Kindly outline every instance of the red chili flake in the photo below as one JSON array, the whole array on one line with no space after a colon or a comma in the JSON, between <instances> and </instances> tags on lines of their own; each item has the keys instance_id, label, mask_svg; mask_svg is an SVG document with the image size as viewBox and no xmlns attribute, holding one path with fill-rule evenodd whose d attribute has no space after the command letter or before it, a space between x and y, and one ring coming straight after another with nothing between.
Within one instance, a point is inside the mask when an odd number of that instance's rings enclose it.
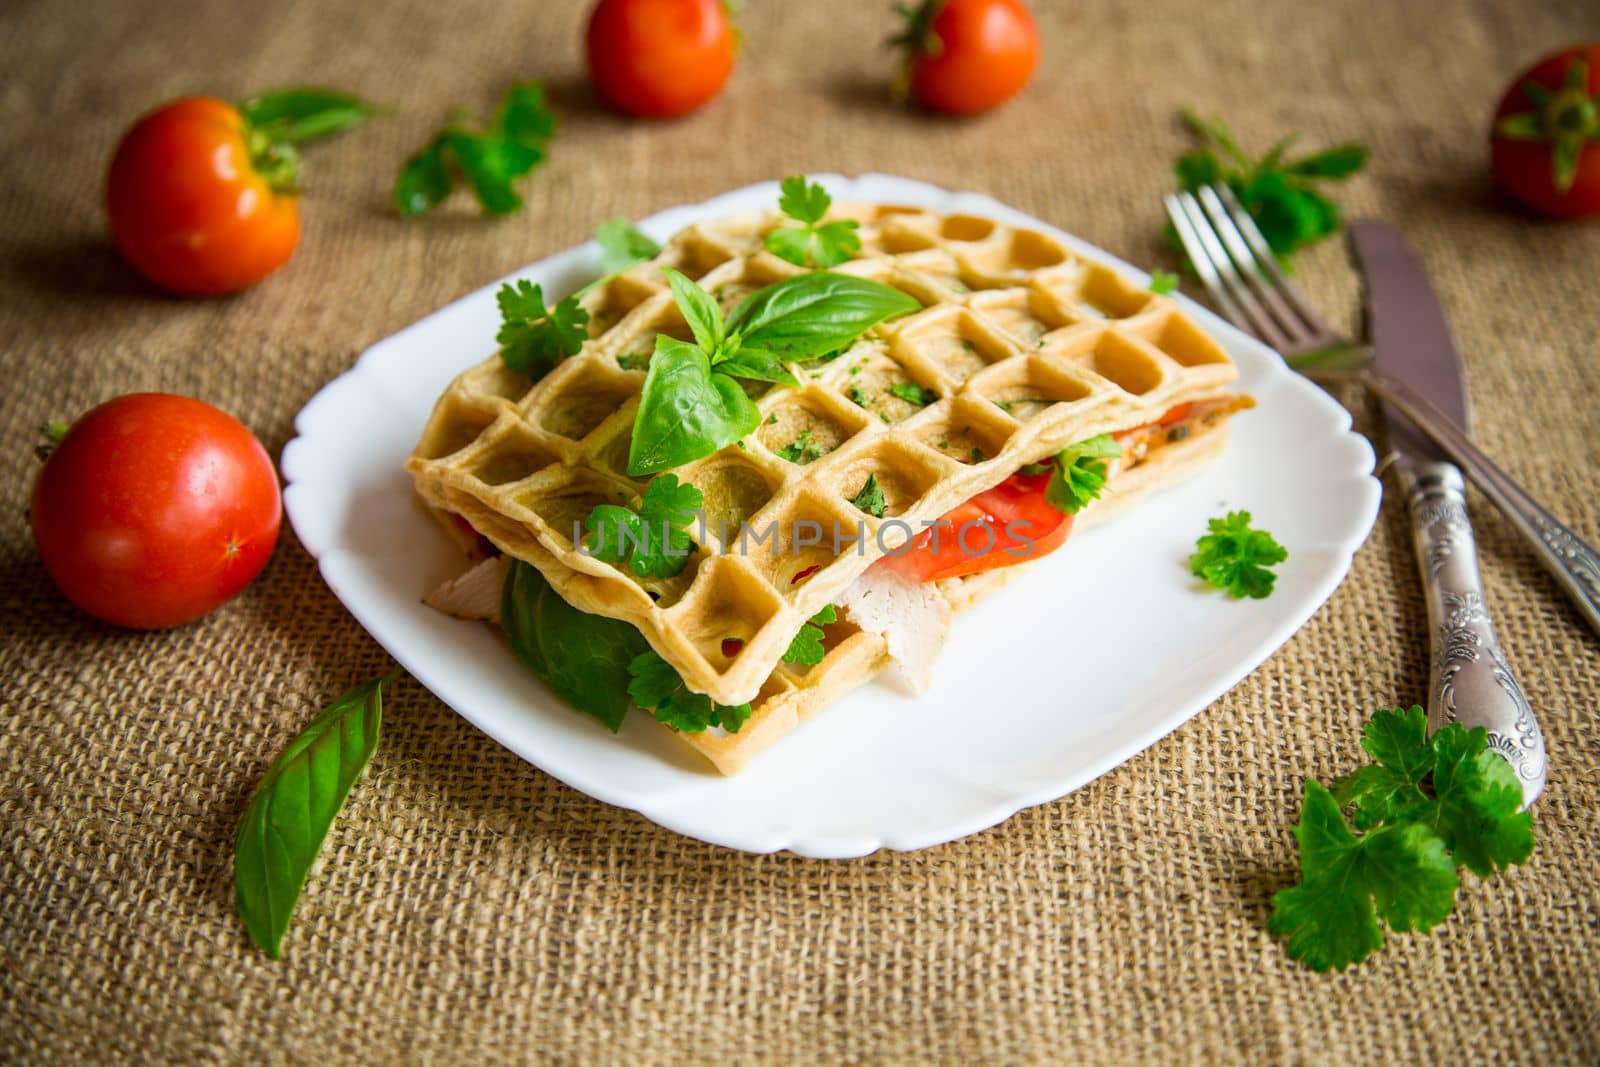
<instances>
[{"instance_id":1,"label":"red chili flake","mask_svg":"<svg viewBox=\"0 0 1600 1067\"><path fill-rule=\"evenodd\" d=\"M821 569L822 564L816 564L802 569L793 576L791 580L791 585L799 583L812 575Z\"/></svg>"},{"instance_id":2,"label":"red chili flake","mask_svg":"<svg viewBox=\"0 0 1600 1067\"><path fill-rule=\"evenodd\" d=\"M731 658L737 656L744 646L744 641L738 638L728 637L721 640L721 652L724 657Z\"/></svg>"}]
</instances>

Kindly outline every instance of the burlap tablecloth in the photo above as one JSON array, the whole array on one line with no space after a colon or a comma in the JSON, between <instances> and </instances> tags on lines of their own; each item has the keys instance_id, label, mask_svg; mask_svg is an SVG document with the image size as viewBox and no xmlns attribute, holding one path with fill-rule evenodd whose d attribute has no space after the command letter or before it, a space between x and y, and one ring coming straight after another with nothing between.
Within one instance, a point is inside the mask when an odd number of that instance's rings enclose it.
<instances>
[{"instance_id":1,"label":"burlap tablecloth","mask_svg":"<svg viewBox=\"0 0 1600 1067\"><path fill-rule=\"evenodd\" d=\"M1600 227L1532 222L1495 199L1484 170L1486 119L1504 79L1547 49L1600 34L1594 3L1038 2L1046 59L1028 95L983 121L950 124L885 106L887 2L750 3L738 74L715 106L679 124L635 124L597 110L584 88L579 2L11 3L0 6L0 332L4 636L0 645L0 1060L16 1062L1055 1062L1600 1062L1600 746L1594 724L1600 648L1492 508L1473 500L1488 588L1510 657L1541 715L1553 760L1530 863L1488 883L1467 876L1455 917L1429 937L1401 936L1351 974L1320 977L1293 963L1264 931L1270 894L1291 879L1300 783L1353 767L1359 726L1371 709L1424 699L1424 614L1402 514L1390 506L1328 606L1248 680L1162 743L1077 793L945 847L837 863L739 854L686 839L570 790L506 752L410 681L393 688L381 749L329 839L279 963L250 948L232 907L230 840L246 797L268 762L329 697L387 668L386 656L334 599L288 529L260 581L213 617L168 634L117 633L66 607L38 565L25 518L36 425L133 389L191 393L237 413L277 454L299 408L367 346L468 290L583 238L598 219L647 212L795 170L884 171L987 192L1142 264L1173 266L1158 237L1168 163L1187 143L1172 116L1184 103L1223 112L1251 146L1300 129L1312 145L1362 138L1375 150L1371 170L1340 192L1348 209L1400 222L1435 276L1467 361L1480 443L1591 541L1599 541ZM229 96L293 82L335 83L393 105L392 115L307 155L304 245L282 275L233 300L177 301L154 294L122 267L103 239L100 180L119 131L160 99L201 90ZM458 204L424 221L397 221L386 199L395 167L459 105L486 112L506 84L535 75L553 87L564 125L520 215L488 222ZM1357 285L1335 241L1298 260L1305 284L1326 308L1353 308Z\"/></svg>"}]
</instances>

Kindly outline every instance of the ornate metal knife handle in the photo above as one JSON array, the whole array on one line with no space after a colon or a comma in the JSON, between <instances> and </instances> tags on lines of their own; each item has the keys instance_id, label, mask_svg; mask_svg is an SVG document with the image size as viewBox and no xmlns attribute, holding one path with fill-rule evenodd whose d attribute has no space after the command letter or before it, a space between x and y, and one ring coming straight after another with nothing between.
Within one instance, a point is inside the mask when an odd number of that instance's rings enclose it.
<instances>
[{"instance_id":1,"label":"ornate metal knife handle","mask_svg":"<svg viewBox=\"0 0 1600 1067\"><path fill-rule=\"evenodd\" d=\"M1413 420L1444 453L1467 472L1476 486L1496 505L1518 531L1594 631L1600 635L1600 554L1544 509L1520 485L1474 446L1470 439L1426 399L1399 380L1370 369L1357 377L1376 393Z\"/></svg>"},{"instance_id":2,"label":"ornate metal knife handle","mask_svg":"<svg viewBox=\"0 0 1600 1067\"><path fill-rule=\"evenodd\" d=\"M1423 585L1426 592L1433 646L1429 708L1430 730L1458 721L1469 728L1483 725L1488 733L1488 745L1512 765L1523 788L1524 807L1531 804L1545 785L1547 771L1545 743L1538 722L1498 643L1485 604L1461 471L1447 463L1427 463L1401 457L1395 465L1408 494Z\"/></svg>"}]
</instances>

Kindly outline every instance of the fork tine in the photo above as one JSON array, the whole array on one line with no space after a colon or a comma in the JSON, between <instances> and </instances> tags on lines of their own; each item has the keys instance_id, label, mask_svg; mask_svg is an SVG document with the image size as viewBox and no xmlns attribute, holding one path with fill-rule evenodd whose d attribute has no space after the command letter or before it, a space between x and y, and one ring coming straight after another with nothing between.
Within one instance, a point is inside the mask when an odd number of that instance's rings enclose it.
<instances>
[{"instance_id":1,"label":"fork tine","mask_svg":"<svg viewBox=\"0 0 1600 1067\"><path fill-rule=\"evenodd\" d=\"M1218 186L1206 185L1198 190L1197 198L1226 249L1244 277L1288 336L1292 346L1301 347L1313 342L1317 332L1316 327L1298 316L1276 289L1273 281L1267 277L1255 253L1218 197Z\"/></svg>"},{"instance_id":2,"label":"fork tine","mask_svg":"<svg viewBox=\"0 0 1600 1067\"><path fill-rule=\"evenodd\" d=\"M1220 276L1201 243L1192 223L1176 195L1168 193L1164 198L1167 212L1185 250L1207 290L1228 319L1234 323L1248 328L1248 321L1242 310L1227 291Z\"/></svg>"},{"instance_id":3,"label":"fork tine","mask_svg":"<svg viewBox=\"0 0 1600 1067\"><path fill-rule=\"evenodd\" d=\"M1197 270L1208 270L1219 278L1216 285L1207 284L1231 319L1280 351L1291 347L1289 340L1242 279L1197 201L1190 193L1182 192L1172 198L1187 225L1180 224L1175 213L1174 220L1180 236ZM1224 289L1231 298L1225 303L1219 296Z\"/></svg>"},{"instance_id":4,"label":"fork tine","mask_svg":"<svg viewBox=\"0 0 1600 1067\"><path fill-rule=\"evenodd\" d=\"M1339 338L1280 267L1277 259L1252 217L1242 206L1231 189L1224 184L1213 187L1231 219L1255 255L1256 260L1270 276L1278 291L1316 335L1316 340L1321 343L1335 343Z\"/></svg>"}]
</instances>

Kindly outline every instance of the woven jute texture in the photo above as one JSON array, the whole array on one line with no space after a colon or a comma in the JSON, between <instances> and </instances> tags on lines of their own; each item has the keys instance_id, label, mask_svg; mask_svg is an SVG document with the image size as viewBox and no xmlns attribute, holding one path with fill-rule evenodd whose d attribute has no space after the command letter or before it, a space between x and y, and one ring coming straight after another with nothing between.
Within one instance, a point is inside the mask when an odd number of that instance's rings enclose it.
<instances>
[{"instance_id":1,"label":"woven jute texture","mask_svg":"<svg viewBox=\"0 0 1600 1067\"><path fill-rule=\"evenodd\" d=\"M1600 647L1492 507L1472 499L1489 594L1511 660L1542 718L1553 762L1531 862L1489 882L1466 877L1456 915L1428 937L1400 935L1354 972L1320 977L1294 964L1264 931L1270 893L1292 880L1300 784L1354 767L1359 726L1371 709L1424 698L1425 619L1403 514L1389 503L1343 585L1313 620L1252 676L1172 736L1091 785L972 837L925 851L834 863L739 854L683 838L575 792L510 755L409 680L391 691L382 745L315 868L280 963L251 948L232 910L230 840L248 793L274 755L327 700L390 662L333 597L288 529L261 579L212 617L167 634L118 633L64 605L40 567L25 522L36 425L135 389L190 393L235 412L277 455L301 406L367 346L461 294L583 238L598 219L644 213L792 171L883 171L986 192L1144 265L1174 266L1159 237L1168 162L1187 145L1173 114L1184 103L1224 113L1252 147L1299 129L1311 145L1365 139L1375 162L1340 194L1349 210L1401 223L1435 278L1466 358L1479 442L1589 540L1599 543L1600 227L1534 222L1495 198L1484 170L1486 121L1503 80L1547 49L1600 35L1600 10L1591 1L1463 3L1039 0L1046 59L1025 98L978 122L939 122L885 105L887 2L748 3L745 50L728 92L704 113L674 124L634 124L596 109L582 78L582 3L491 0L0 3L0 453L9 458L0 488L0 1062L1118 1063L1600 1063L1600 744L1594 727ZM281 275L234 299L183 302L156 295L122 267L103 237L101 174L120 130L148 105L196 90L228 96L292 82L335 83L394 106L383 120L306 154L303 246ZM520 214L489 222L458 203L423 221L399 222L386 201L395 167L459 106L486 112L507 83L535 75L552 86L564 124ZM1313 299L1351 322L1358 285L1335 241L1297 260Z\"/></svg>"}]
</instances>

